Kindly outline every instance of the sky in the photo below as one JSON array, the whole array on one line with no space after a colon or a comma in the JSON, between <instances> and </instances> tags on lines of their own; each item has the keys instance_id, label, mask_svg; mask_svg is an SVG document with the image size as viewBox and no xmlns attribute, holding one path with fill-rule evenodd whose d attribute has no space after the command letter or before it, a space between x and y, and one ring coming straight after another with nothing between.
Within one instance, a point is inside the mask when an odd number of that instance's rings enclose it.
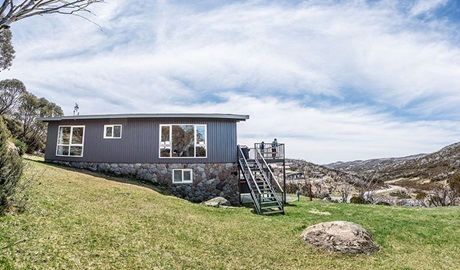
<instances>
[{"instance_id":1,"label":"sky","mask_svg":"<svg viewBox=\"0 0 460 270\"><path fill-rule=\"evenodd\" d=\"M250 120L238 123L238 142L249 145L260 141L270 142L275 138L286 145L286 156L321 164L333 162L404 156L433 152L460 140L460 0L393 0L229 1L219 0L185 1L106 0L105 4L91 6L92 14L83 14L88 20L76 16L56 15L31 17L11 24L16 57L10 70L0 72L0 79L16 78L24 82L29 92L61 105L66 115L72 115L74 105L78 102L80 115L124 113L225 113L250 115Z\"/></svg>"}]
</instances>

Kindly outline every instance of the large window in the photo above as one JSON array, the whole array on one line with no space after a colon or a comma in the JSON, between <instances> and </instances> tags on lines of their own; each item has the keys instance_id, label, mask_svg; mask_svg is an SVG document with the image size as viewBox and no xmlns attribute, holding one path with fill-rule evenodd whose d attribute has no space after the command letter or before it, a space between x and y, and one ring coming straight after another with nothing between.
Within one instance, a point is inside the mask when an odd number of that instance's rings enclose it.
<instances>
[{"instance_id":1,"label":"large window","mask_svg":"<svg viewBox=\"0 0 460 270\"><path fill-rule=\"evenodd\" d=\"M182 183L191 183L193 182L193 178L192 176L193 174L191 169L174 169L173 172L173 183L179 184Z\"/></svg>"},{"instance_id":2,"label":"large window","mask_svg":"<svg viewBox=\"0 0 460 270\"><path fill-rule=\"evenodd\" d=\"M182 124L184 125L160 125L160 157L200 157L207 157L206 136L206 125Z\"/></svg>"},{"instance_id":3,"label":"large window","mask_svg":"<svg viewBox=\"0 0 460 270\"><path fill-rule=\"evenodd\" d=\"M59 126L57 146L56 155L59 156L69 156L82 157L83 155L84 130L86 128L83 126Z\"/></svg>"},{"instance_id":4,"label":"large window","mask_svg":"<svg viewBox=\"0 0 460 270\"><path fill-rule=\"evenodd\" d=\"M104 125L104 138L107 139L119 139L121 138L122 130L122 125Z\"/></svg>"}]
</instances>

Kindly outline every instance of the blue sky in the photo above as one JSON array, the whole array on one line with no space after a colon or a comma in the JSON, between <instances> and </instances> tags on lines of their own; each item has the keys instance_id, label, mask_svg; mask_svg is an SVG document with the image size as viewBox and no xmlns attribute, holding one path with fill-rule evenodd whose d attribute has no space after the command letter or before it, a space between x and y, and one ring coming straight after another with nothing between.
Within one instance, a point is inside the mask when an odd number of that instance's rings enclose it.
<instances>
[{"instance_id":1,"label":"blue sky","mask_svg":"<svg viewBox=\"0 0 460 270\"><path fill-rule=\"evenodd\" d=\"M81 114L155 112L196 112L250 114L251 119L239 125L239 142L247 144L275 138L286 144L288 156L318 163L408 155L435 151L446 145L460 141L460 3L454 0L370 1L337 1L329 0L297 1L174 1L107 0L105 4L93 5L93 15L86 15L99 26L77 17L56 15L31 18L14 23L12 27L16 57L12 69L0 72L0 79L15 78L22 80L30 92L59 104L68 116L72 114L74 103L78 102Z\"/></svg>"}]
</instances>

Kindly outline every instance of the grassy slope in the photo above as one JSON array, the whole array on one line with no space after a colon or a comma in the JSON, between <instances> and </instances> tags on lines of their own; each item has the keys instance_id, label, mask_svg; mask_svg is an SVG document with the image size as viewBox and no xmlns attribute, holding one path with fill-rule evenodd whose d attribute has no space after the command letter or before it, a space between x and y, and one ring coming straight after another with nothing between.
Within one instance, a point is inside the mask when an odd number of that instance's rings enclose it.
<instances>
[{"instance_id":1,"label":"grassy slope","mask_svg":"<svg viewBox=\"0 0 460 270\"><path fill-rule=\"evenodd\" d=\"M172 197L162 195L149 188L83 171L71 170L28 160L29 165L28 174L34 173L41 178L34 180L28 211L20 216L0 217L0 268L65 269L294 269L458 269L460 265L460 207L428 209L357 205L326 204L319 202L310 202L306 199L293 203L286 208L287 215L267 217L251 214L248 208L222 209L208 208ZM382 248L375 255L340 255L316 250L300 241L298 236L304 228L321 221L345 220L358 223L369 229ZM309 211L327 212L331 215L314 214Z\"/></svg>"}]
</instances>

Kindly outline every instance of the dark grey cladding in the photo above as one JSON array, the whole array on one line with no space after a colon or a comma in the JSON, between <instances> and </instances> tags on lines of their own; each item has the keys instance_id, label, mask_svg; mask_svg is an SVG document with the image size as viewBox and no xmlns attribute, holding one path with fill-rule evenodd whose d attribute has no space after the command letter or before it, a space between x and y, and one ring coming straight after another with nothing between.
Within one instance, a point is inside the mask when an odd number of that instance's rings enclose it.
<instances>
[{"instance_id":1,"label":"dark grey cladding","mask_svg":"<svg viewBox=\"0 0 460 270\"><path fill-rule=\"evenodd\" d=\"M48 123L48 133L45 159L59 161L133 163L218 163L237 162L237 121L243 121L249 117L244 115L178 114L163 114L161 115L153 115L135 118L136 115L96 116L74 116L55 118L47 118L37 119ZM207 158L159 158L160 130L160 124L207 124ZM56 148L59 125L85 125L83 157L68 157L56 156ZM104 127L108 124L122 124L122 139L103 139Z\"/></svg>"}]
</instances>

